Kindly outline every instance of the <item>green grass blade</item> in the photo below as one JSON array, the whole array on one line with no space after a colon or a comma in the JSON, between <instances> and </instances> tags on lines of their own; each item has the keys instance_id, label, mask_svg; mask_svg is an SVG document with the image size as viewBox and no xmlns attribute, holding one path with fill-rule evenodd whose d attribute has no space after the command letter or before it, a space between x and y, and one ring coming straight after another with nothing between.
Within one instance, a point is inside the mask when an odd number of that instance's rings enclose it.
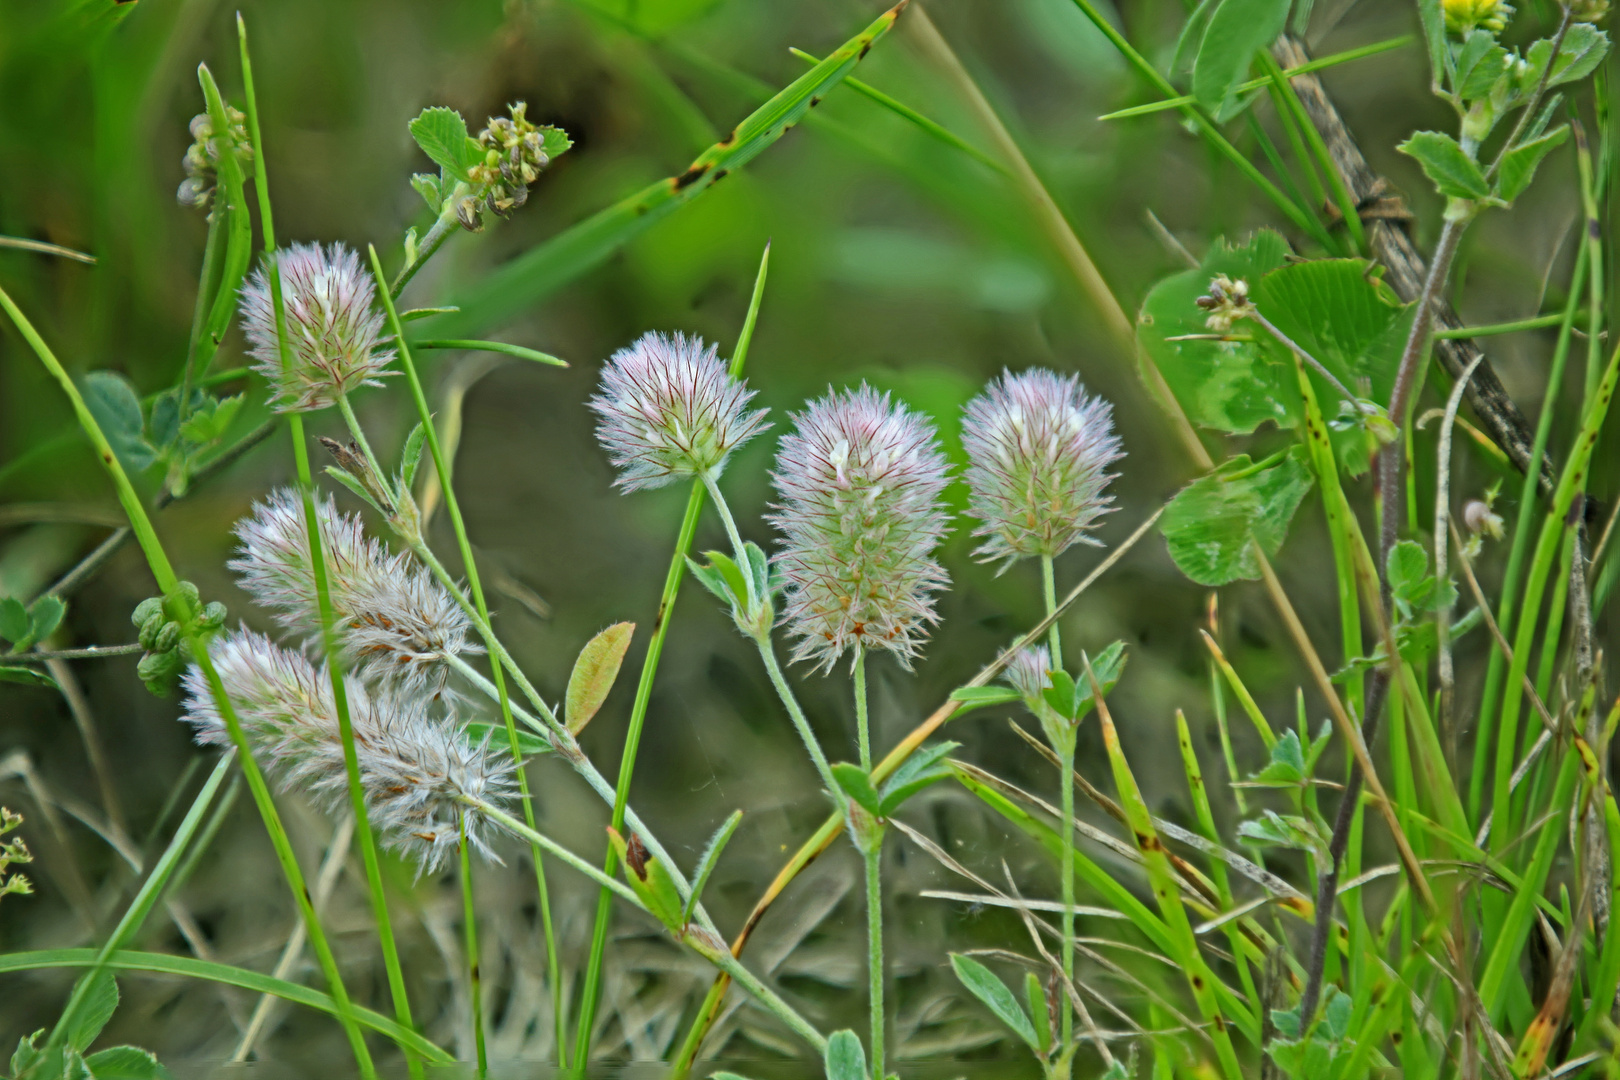
<instances>
[{"instance_id":1,"label":"green grass blade","mask_svg":"<svg viewBox=\"0 0 1620 1080\"><path fill-rule=\"evenodd\" d=\"M567 362L553 355L521 346L504 342L472 339L432 339L411 342L414 349L436 349L478 351L508 355L541 363L565 368L569 366Z\"/></svg>"},{"instance_id":2,"label":"green grass blade","mask_svg":"<svg viewBox=\"0 0 1620 1080\"><path fill-rule=\"evenodd\" d=\"M500 268L454 302L462 311L435 322L435 328L448 338L502 321L601 263L617 249L767 149L803 118L894 25L904 2L879 16L874 22L743 120L727 138L700 154L682 174L656 182L581 222Z\"/></svg>"},{"instance_id":3,"label":"green grass blade","mask_svg":"<svg viewBox=\"0 0 1620 1080\"><path fill-rule=\"evenodd\" d=\"M338 1017L340 1009L329 994L236 966L184 956L121 949L107 956L106 964L109 968L197 978L233 986L261 994L268 994ZM367 1007L351 1006L356 1022L389 1038L404 1049L436 1064L454 1064L454 1057L425 1038ZM0 954L0 973L67 967L93 967L97 961L97 950L86 948L65 948Z\"/></svg>"}]
</instances>

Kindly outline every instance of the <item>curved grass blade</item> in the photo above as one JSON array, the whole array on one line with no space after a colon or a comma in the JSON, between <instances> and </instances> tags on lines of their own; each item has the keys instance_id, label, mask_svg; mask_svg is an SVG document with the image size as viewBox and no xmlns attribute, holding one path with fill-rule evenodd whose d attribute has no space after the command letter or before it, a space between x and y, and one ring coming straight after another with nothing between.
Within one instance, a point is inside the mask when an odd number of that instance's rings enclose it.
<instances>
[{"instance_id":1,"label":"curved grass blade","mask_svg":"<svg viewBox=\"0 0 1620 1080\"><path fill-rule=\"evenodd\" d=\"M129 950L117 950L106 957L105 966L112 969L176 975L207 980L277 997L336 1016L341 1015L330 994L231 965L184 956ZM382 1015L359 1005L351 1005L352 1017L361 1025L382 1034L404 1048L435 1064L454 1064L454 1058L429 1040ZM86 948L64 948L0 954L0 973L63 967L93 967L97 962L97 950Z\"/></svg>"}]
</instances>

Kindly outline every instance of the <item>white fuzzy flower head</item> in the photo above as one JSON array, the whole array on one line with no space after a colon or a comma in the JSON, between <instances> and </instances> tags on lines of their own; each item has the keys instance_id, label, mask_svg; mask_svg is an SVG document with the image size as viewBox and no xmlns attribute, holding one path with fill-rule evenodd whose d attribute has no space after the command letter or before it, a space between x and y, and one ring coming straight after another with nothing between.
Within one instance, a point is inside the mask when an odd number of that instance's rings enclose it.
<instances>
[{"instance_id":1,"label":"white fuzzy flower head","mask_svg":"<svg viewBox=\"0 0 1620 1080\"><path fill-rule=\"evenodd\" d=\"M1111 427L1111 405L1086 394L1077 377L1036 369L1017 374L1006 372L964 408L963 443L969 458L970 513L981 521L973 534L987 538L975 553L981 560L1004 560L1003 569L1017 559L1038 555L1056 556L1077 542L1090 542L1087 532L1110 507L1111 499L1103 493L1112 476L1105 470L1124 455Z\"/></svg>"},{"instance_id":2,"label":"white fuzzy flower head","mask_svg":"<svg viewBox=\"0 0 1620 1080\"><path fill-rule=\"evenodd\" d=\"M775 561L786 583L783 622L797 639L793 659L811 659L826 670L850 648L888 649L907 667L917 654L930 626L938 621L932 593L948 585L948 576L932 555L946 531L947 519L940 496L947 483L946 465L931 423L863 385L859 390L828 394L796 417L796 430L782 439L773 478L781 500L770 520L783 532L785 543Z\"/></svg>"},{"instance_id":3,"label":"white fuzzy flower head","mask_svg":"<svg viewBox=\"0 0 1620 1080\"><path fill-rule=\"evenodd\" d=\"M1052 686L1050 653L1045 645L1032 645L1020 650L1008 661L1002 678L1025 698L1038 701L1043 699L1044 691Z\"/></svg>"},{"instance_id":4,"label":"white fuzzy flower head","mask_svg":"<svg viewBox=\"0 0 1620 1080\"><path fill-rule=\"evenodd\" d=\"M705 346L701 339L648 333L629 347L616 352L603 369L600 392L589 403L600 419L596 435L620 474L615 484L628 491L661 487L683 477L716 477L729 454L765 428L766 410L750 411L746 407L755 394L732 376L712 345Z\"/></svg>"},{"instance_id":5,"label":"white fuzzy flower head","mask_svg":"<svg viewBox=\"0 0 1620 1080\"><path fill-rule=\"evenodd\" d=\"M453 718L432 716L425 701L387 691L373 692L358 677L345 676L351 725L368 816L387 846L416 859L424 870L435 870L458 849L460 819L466 815L469 842L490 858L483 816L460 801L465 795L501 806L512 794L510 759L470 740ZM309 793L330 812L348 806L348 782L330 674L300 653L282 649L261 635L238 630L210 644L211 657L256 758L279 779L282 789ZM233 744L205 677L194 664L183 678L186 699L183 718L194 726L199 744L229 746Z\"/></svg>"},{"instance_id":6,"label":"white fuzzy flower head","mask_svg":"<svg viewBox=\"0 0 1620 1080\"><path fill-rule=\"evenodd\" d=\"M336 632L344 662L368 680L413 693L443 691L449 672L449 658L483 651L468 639L469 621L452 596L410 554L393 554L379 541L366 535L359 516L339 514L330 498L316 500ZM274 611L280 624L319 643L321 626L303 502L298 492L283 488L255 506L253 515L238 522L239 554L228 564L257 603Z\"/></svg>"},{"instance_id":7,"label":"white fuzzy flower head","mask_svg":"<svg viewBox=\"0 0 1620 1080\"><path fill-rule=\"evenodd\" d=\"M327 408L362 385L377 385L395 354L377 346L385 319L374 307L375 289L371 275L364 271L357 253L341 245L298 244L277 254L286 319L288 362L283 368L269 278L263 268L256 270L242 291L241 310L244 329L260 371L275 388L274 406L280 412L300 412Z\"/></svg>"}]
</instances>

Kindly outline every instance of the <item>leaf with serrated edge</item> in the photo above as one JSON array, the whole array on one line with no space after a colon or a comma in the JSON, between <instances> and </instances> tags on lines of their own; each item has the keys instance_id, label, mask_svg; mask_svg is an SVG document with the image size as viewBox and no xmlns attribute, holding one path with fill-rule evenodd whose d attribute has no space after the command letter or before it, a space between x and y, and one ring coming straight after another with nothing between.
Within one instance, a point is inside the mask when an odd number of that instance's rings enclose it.
<instances>
[{"instance_id":1,"label":"leaf with serrated edge","mask_svg":"<svg viewBox=\"0 0 1620 1080\"><path fill-rule=\"evenodd\" d=\"M1441 132L1419 131L1396 148L1417 160L1425 173L1444 196L1467 199L1483 199L1490 193L1485 177L1478 164L1471 159L1454 138Z\"/></svg>"},{"instance_id":2,"label":"leaf with serrated edge","mask_svg":"<svg viewBox=\"0 0 1620 1080\"><path fill-rule=\"evenodd\" d=\"M469 136L465 121L457 111L444 107L430 107L409 123L410 134L424 153L450 175L463 180L467 179L465 155L465 143Z\"/></svg>"},{"instance_id":3,"label":"leaf with serrated edge","mask_svg":"<svg viewBox=\"0 0 1620 1080\"><path fill-rule=\"evenodd\" d=\"M85 1062L95 1080L172 1080L171 1074L149 1051L133 1046L119 1046L100 1051L85 1058Z\"/></svg>"},{"instance_id":4,"label":"leaf with serrated edge","mask_svg":"<svg viewBox=\"0 0 1620 1080\"><path fill-rule=\"evenodd\" d=\"M1160 524L1173 560L1187 577L1200 585L1217 586L1239 579L1257 579L1261 571L1250 544L1257 539L1268 555L1274 555L1285 538L1292 516L1314 481L1296 452L1289 452L1274 466L1255 472L1244 454L1232 459L1216 471L1184 488L1167 506Z\"/></svg>"},{"instance_id":5,"label":"leaf with serrated edge","mask_svg":"<svg viewBox=\"0 0 1620 1080\"><path fill-rule=\"evenodd\" d=\"M1503 157L1498 179L1496 194L1498 198L1510 203L1527 189L1544 157L1564 142L1570 131L1566 124L1530 142L1515 147Z\"/></svg>"},{"instance_id":6,"label":"leaf with serrated edge","mask_svg":"<svg viewBox=\"0 0 1620 1080\"><path fill-rule=\"evenodd\" d=\"M602 630L582 648L569 679L565 702L565 717L569 730L577 735L597 713L615 682L635 629L635 623L621 622Z\"/></svg>"}]
</instances>

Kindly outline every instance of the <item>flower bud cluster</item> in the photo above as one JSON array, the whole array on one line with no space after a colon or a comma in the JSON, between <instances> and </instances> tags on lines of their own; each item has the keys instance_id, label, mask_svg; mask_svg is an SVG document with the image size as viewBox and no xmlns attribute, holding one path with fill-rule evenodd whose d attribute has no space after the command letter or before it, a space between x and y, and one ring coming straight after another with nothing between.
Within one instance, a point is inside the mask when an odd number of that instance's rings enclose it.
<instances>
[{"instance_id":1,"label":"flower bud cluster","mask_svg":"<svg viewBox=\"0 0 1620 1080\"><path fill-rule=\"evenodd\" d=\"M1111 506L1104 490L1112 477L1106 468L1123 455L1119 440L1112 431L1110 404L1087 395L1076 376L1062 376L1050 371L1034 370L1015 375L1007 371L964 409L963 444L969 458L970 512L982 522L973 535L987 537L976 553L983 560L1004 560L1003 569L1017 559L1035 556L1055 557L1077 542L1090 542L1086 533Z\"/></svg>"},{"instance_id":2,"label":"flower bud cluster","mask_svg":"<svg viewBox=\"0 0 1620 1080\"><path fill-rule=\"evenodd\" d=\"M1493 34L1501 34L1514 13L1514 7L1503 0L1441 0L1447 29L1457 36L1466 38L1471 31L1477 28L1483 29Z\"/></svg>"},{"instance_id":3,"label":"flower bud cluster","mask_svg":"<svg viewBox=\"0 0 1620 1080\"><path fill-rule=\"evenodd\" d=\"M526 118L526 102L517 102L509 107L510 117L491 117L488 126L476 137L485 159L468 170L472 191L456 204L457 219L464 228L474 232L482 230L481 211L487 210L505 217L526 203L529 187L550 162L545 146L545 128L535 125Z\"/></svg>"},{"instance_id":4,"label":"flower bud cluster","mask_svg":"<svg viewBox=\"0 0 1620 1080\"><path fill-rule=\"evenodd\" d=\"M783 621L797 640L793 659L812 659L825 669L853 648L888 649L908 668L932 625L938 621L933 594L948 584L948 575L932 556L949 523L940 497L947 483L947 467L931 425L921 416L863 385L859 390L828 394L796 417L796 431L783 438L773 478L781 499L771 520L784 534L784 547L775 560L786 587Z\"/></svg>"},{"instance_id":5,"label":"flower bud cluster","mask_svg":"<svg viewBox=\"0 0 1620 1080\"><path fill-rule=\"evenodd\" d=\"M614 483L627 491L661 487L683 477L716 478L730 453L766 428L766 410L749 411L747 407L755 393L732 377L712 346L693 336L647 333L629 347L616 352L603 369L600 392L589 403L600 418L596 436L621 474Z\"/></svg>"},{"instance_id":6,"label":"flower bud cluster","mask_svg":"<svg viewBox=\"0 0 1620 1080\"><path fill-rule=\"evenodd\" d=\"M208 207L217 183L217 170L221 160L219 141L214 132L212 119L208 113L202 113L193 118L189 127L194 140L186 151L183 161L186 177L181 183L177 192L177 200L181 205L201 209ZM227 137L238 159L245 164L251 163L253 154L245 126L245 114L226 104L225 110L229 127Z\"/></svg>"},{"instance_id":7,"label":"flower bud cluster","mask_svg":"<svg viewBox=\"0 0 1620 1080\"><path fill-rule=\"evenodd\" d=\"M300 244L274 254L280 274L286 333L286 360L283 364L271 283L264 267L256 270L241 292L242 326L258 363L255 367L275 389L274 406L278 412L301 412L326 408L361 386L377 386L395 354L378 346L385 318L375 307L375 284L355 252L341 245Z\"/></svg>"},{"instance_id":8,"label":"flower bud cluster","mask_svg":"<svg viewBox=\"0 0 1620 1080\"><path fill-rule=\"evenodd\" d=\"M137 673L152 694L166 696L173 691L176 676L191 656L188 640L192 633L212 634L222 627L227 614L225 605L217 601L202 605L198 588L190 581L180 581L174 598L149 597L134 608L131 620L138 632L138 641L144 652L137 666Z\"/></svg>"},{"instance_id":9,"label":"flower bud cluster","mask_svg":"<svg viewBox=\"0 0 1620 1080\"><path fill-rule=\"evenodd\" d=\"M1224 274L1219 274L1211 281L1208 294L1197 299L1196 303L1199 308L1209 313L1206 322L1206 328L1218 334L1228 334L1235 322L1247 316L1252 308L1247 281L1240 279L1232 279Z\"/></svg>"}]
</instances>

